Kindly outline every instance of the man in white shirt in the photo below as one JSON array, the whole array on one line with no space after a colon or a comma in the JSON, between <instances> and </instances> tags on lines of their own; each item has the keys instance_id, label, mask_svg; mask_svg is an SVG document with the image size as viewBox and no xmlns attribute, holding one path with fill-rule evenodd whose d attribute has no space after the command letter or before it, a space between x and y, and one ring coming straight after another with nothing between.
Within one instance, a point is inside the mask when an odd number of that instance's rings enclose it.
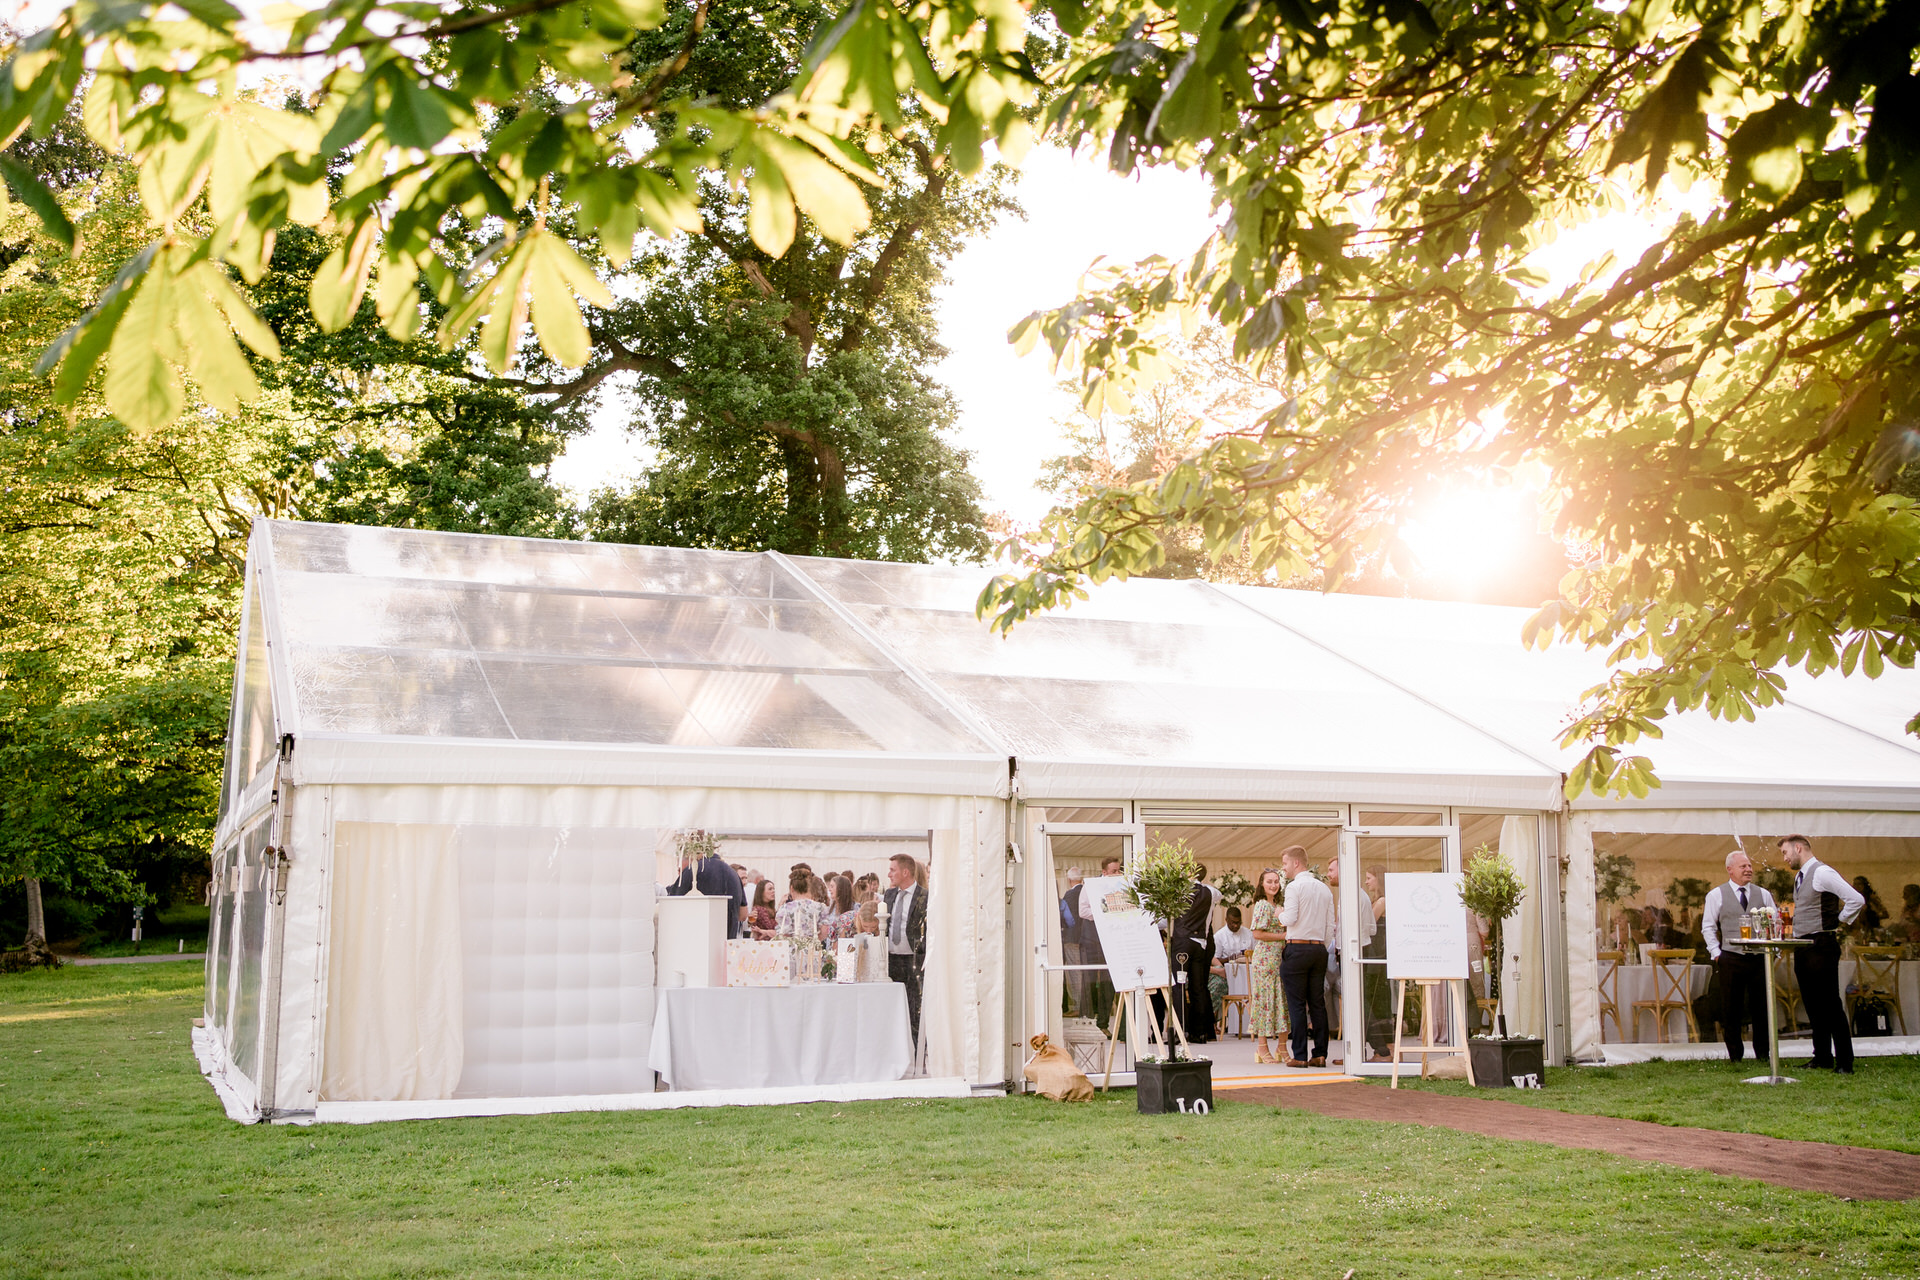
<instances>
[{"instance_id":1,"label":"man in white shirt","mask_svg":"<svg viewBox=\"0 0 1920 1280\"><path fill-rule=\"evenodd\" d=\"M890 979L906 986L911 1036L918 1045L922 988L926 951L927 894L918 884L918 863L908 854L895 854L889 862L888 875L891 887L882 894L889 908L888 962Z\"/></svg>"},{"instance_id":2,"label":"man in white shirt","mask_svg":"<svg viewBox=\"0 0 1920 1280\"><path fill-rule=\"evenodd\" d=\"M1809 839L1797 834L1780 839L1779 848L1788 867L1795 871L1793 936L1812 940L1810 945L1794 949L1794 968L1810 1024L1814 1054L1808 1066L1851 1075L1854 1066L1850 1032L1839 987L1840 945L1837 930L1840 924L1852 922L1864 906L1864 898L1839 873L1814 857Z\"/></svg>"},{"instance_id":3,"label":"man in white shirt","mask_svg":"<svg viewBox=\"0 0 1920 1280\"><path fill-rule=\"evenodd\" d=\"M1765 957L1758 951L1740 945L1740 921L1743 916L1776 905L1768 891L1755 883L1752 862L1744 852L1736 849L1725 858L1728 880L1708 892L1702 911L1701 934L1715 966L1720 998L1719 1019L1730 1062L1742 1062L1744 1053L1740 1028L1743 1021L1751 1024L1755 1059L1766 1058Z\"/></svg>"},{"instance_id":4,"label":"man in white shirt","mask_svg":"<svg viewBox=\"0 0 1920 1280\"><path fill-rule=\"evenodd\" d=\"M1311 874L1305 849L1295 845L1282 852L1281 869L1288 883L1279 922L1287 938L1281 956L1281 980L1287 1001L1290 1021L1290 1056L1284 1063L1289 1067L1324 1067L1330 1038L1325 991L1329 941L1335 934L1334 904L1331 890Z\"/></svg>"}]
</instances>

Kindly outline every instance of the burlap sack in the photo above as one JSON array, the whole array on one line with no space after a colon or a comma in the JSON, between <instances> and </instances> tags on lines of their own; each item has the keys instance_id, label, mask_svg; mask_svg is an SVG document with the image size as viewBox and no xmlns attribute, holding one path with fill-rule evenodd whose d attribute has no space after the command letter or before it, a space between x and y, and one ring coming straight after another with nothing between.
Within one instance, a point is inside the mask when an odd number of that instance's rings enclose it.
<instances>
[{"instance_id":1,"label":"burlap sack","mask_svg":"<svg viewBox=\"0 0 1920 1280\"><path fill-rule=\"evenodd\" d=\"M1059 1101L1082 1101L1092 1099L1094 1091L1089 1080L1077 1067L1067 1052L1049 1044L1046 1034L1032 1036L1030 1043L1035 1052L1023 1070L1024 1077L1038 1086L1037 1090L1042 1096Z\"/></svg>"}]
</instances>

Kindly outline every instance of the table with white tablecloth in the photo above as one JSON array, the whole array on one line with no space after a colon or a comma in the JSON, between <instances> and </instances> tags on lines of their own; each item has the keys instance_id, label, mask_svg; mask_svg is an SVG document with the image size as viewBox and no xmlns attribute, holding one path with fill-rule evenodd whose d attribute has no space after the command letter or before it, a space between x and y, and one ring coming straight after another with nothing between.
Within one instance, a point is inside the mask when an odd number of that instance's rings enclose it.
<instances>
[{"instance_id":1,"label":"table with white tablecloth","mask_svg":"<svg viewBox=\"0 0 1920 1280\"><path fill-rule=\"evenodd\" d=\"M1649 1013L1643 1011L1637 1022L1644 1031L1636 1031L1632 1008L1634 1001L1654 999L1655 984L1652 965L1620 965L1618 973L1618 998L1621 1023L1631 1042L1649 1043L1658 1039ZM1920 962L1903 961L1898 964L1898 993L1905 1034L1920 1034ZM1697 963L1689 968L1689 1000L1697 999L1706 992L1713 967ZM1798 990L1790 958L1780 963L1778 978L1782 992ZM1840 962L1838 984L1843 997L1854 976L1856 962L1849 957ZM1683 1016L1676 1010L1668 1014L1668 1040L1685 1039ZM1619 1042L1611 1016L1603 1020L1603 1041L1610 1043ZM1796 1028L1788 1025L1783 1014L1781 1029L1782 1036L1795 1034ZM1712 1040L1715 1036L1702 1027L1702 1033Z\"/></svg>"},{"instance_id":2,"label":"table with white tablecloth","mask_svg":"<svg viewBox=\"0 0 1920 1280\"><path fill-rule=\"evenodd\" d=\"M905 988L901 983L804 984L781 988L712 987L660 989L647 1062L675 1090L759 1088L894 1081L904 1077L912 1059Z\"/></svg>"}]
</instances>

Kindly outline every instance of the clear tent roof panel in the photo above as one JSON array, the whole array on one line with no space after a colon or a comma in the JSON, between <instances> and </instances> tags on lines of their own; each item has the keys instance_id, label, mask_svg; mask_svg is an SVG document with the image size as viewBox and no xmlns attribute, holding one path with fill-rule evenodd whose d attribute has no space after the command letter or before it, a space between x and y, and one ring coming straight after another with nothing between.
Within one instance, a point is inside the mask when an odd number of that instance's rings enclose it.
<instances>
[{"instance_id":1,"label":"clear tent roof panel","mask_svg":"<svg viewBox=\"0 0 1920 1280\"><path fill-rule=\"evenodd\" d=\"M760 556L276 522L271 528L275 586L288 674L304 730L350 735L962 754L991 751L954 716L776 561Z\"/></svg>"},{"instance_id":2,"label":"clear tent roof panel","mask_svg":"<svg viewBox=\"0 0 1920 1280\"><path fill-rule=\"evenodd\" d=\"M1564 644L1528 651L1520 640L1528 609L1244 587L1223 588L1286 626L1351 656L1372 670L1535 755L1569 769L1585 747L1561 748L1557 743L1584 690L1607 679L1605 652ZM1868 782L1920 784L1920 751L1886 734L1884 704L1899 697L1897 687L1866 688L1866 681L1788 673L1788 703L1758 710L1755 722L1716 720L1704 708L1660 720L1661 738L1643 738L1626 749L1650 757L1663 777L1738 780L1786 776L1807 783L1844 786Z\"/></svg>"},{"instance_id":3,"label":"clear tent roof panel","mask_svg":"<svg viewBox=\"0 0 1920 1280\"><path fill-rule=\"evenodd\" d=\"M1203 582L1139 579L1103 585L1070 607L1028 619L1001 636L974 615L975 601L988 573L984 570L806 560L798 563L901 659L918 669L984 721L1019 755L1055 759L1112 759L1257 766L1303 771L1385 771L1526 774L1546 771L1503 744L1387 685L1355 664L1291 634Z\"/></svg>"}]
</instances>

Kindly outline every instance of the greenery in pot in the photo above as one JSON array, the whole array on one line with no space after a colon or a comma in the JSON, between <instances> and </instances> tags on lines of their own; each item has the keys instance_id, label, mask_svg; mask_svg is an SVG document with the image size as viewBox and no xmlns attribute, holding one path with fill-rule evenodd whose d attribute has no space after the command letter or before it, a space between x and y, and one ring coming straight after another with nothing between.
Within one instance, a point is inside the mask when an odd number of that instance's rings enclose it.
<instances>
[{"instance_id":1,"label":"greenery in pot","mask_svg":"<svg viewBox=\"0 0 1920 1280\"><path fill-rule=\"evenodd\" d=\"M1171 924L1186 908L1199 877L1200 865L1184 839L1171 842L1163 841L1150 846L1138 861L1127 891L1128 900L1153 916ZM1166 1050L1169 1062L1181 1061L1174 1029L1179 1026L1178 1000L1167 1001L1168 1031ZM1166 940L1170 977L1173 971L1173 936L1170 928Z\"/></svg>"},{"instance_id":2,"label":"greenery in pot","mask_svg":"<svg viewBox=\"0 0 1920 1280\"><path fill-rule=\"evenodd\" d=\"M1482 843L1473 853L1466 866L1461 889L1461 898L1467 909L1489 922L1488 955L1489 998L1495 1002L1496 1023L1502 1039L1506 1037L1500 980L1504 959L1502 940L1504 922L1515 914L1527 890L1510 862L1490 845Z\"/></svg>"}]
</instances>

